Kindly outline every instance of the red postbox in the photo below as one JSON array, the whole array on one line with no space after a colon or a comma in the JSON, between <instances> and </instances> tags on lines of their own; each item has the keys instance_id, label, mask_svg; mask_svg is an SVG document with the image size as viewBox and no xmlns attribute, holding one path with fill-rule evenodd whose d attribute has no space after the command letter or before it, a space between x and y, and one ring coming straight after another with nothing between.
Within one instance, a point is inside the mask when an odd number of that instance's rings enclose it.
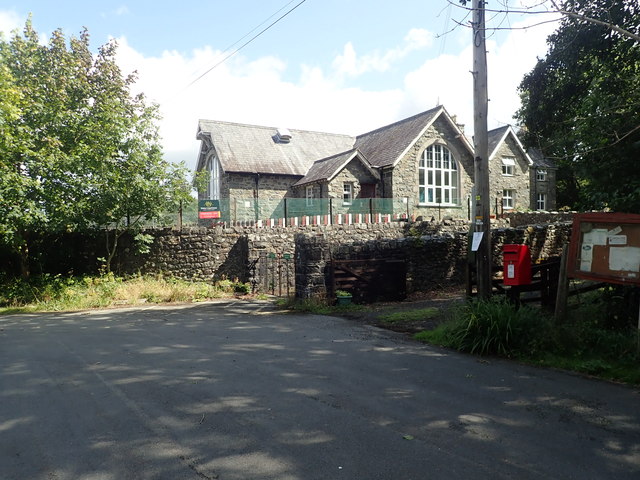
<instances>
[{"instance_id":1,"label":"red postbox","mask_svg":"<svg viewBox=\"0 0 640 480\"><path fill-rule=\"evenodd\" d=\"M511 286L522 285L527 285L531 283L531 257L529 247L525 245L511 244L505 244L503 247L503 284Z\"/></svg>"}]
</instances>

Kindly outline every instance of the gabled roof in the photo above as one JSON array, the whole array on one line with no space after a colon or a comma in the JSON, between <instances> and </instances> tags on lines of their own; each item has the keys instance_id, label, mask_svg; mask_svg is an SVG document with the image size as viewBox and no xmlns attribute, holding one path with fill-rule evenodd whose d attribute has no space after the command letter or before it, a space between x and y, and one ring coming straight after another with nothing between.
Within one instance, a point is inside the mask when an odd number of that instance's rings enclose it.
<instances>
[{"instance_id":1,"label":"gabled roof","mask_svg":"<svg viewBox=\"0 0 640 480\"><path fill-rule=\"evenodd\" d=\"M448 114L442 105L432 109L364 134L357 137L355 145L367 158L375 168L395 165L409 149L439 117L443 116L448 123L458 132L459 137L469 152L473 153L473 149L459 127Z\"/></svg>"},{"instance_id":2,"label":"gabled roof","mask_svg":"<svg viewBox=\"0 0 640 480\"><path fill-rule=\"evenodd\" d=\"M354 149L349 151L343 152L336 155L319 160L314 162L307 175L297 182L294 186L299 186L314 182L325 181L330 181L354 159L359 160L363 166L367 169L374 178L379 178L378 173L370 167L369 163L358 149Z\"/></svg>"},{"instance_id":3,"label":"gabled roof","mask_svg":"<svg viewBox=\"0 0 640 480\"><path fill-rule=\"evenodd\" d=\"M441 118L452 127L467 150L473 155L473 148L459 127L441 105L432 109L356 137L343 135L292 129L286 132L291 134L290 142L279 141L278 128L208 120L199 120L197 138L203 141L198 162L197 169L201 169L207 149L203 142L213 145L224 172L235 172L289 175L302 177L309 174L314 162L358 150L370 167L377 168L395 165L434 122ZM314 175L320 175L324 178L329 178L333 175L328 171L329 165L339 166L335 158L331 161L316 165Z\"/></svg>"},{"instance_id":4,"label":"gabled roof","mask_svg":"<svg viewBox=\"0 0 640 480\"><path fill-rule=\"evenodd\" d=\"M500 146L504 143L509 136L511 136L530 166L534 164L532 160L527 153L512 127L509 125L505 125L505 126L494 129L488 132L488 143L489 159L492 159L498 151Z\"/></svg>"},{"instance_id":5,"label":"gabled roof","mask_svg":"<svg viewBox=\"0 0 640 480\"><path fill-rule=\"evenodd\" d=\"M315 160L333 155L353 148L354 137L344 135L289 129L292 139L287 143L278 142L277 128L207 120L199 120L197 139L209 138L215 149L223 170L227 172L242 172L304 176Z\"/></svg>"}]
</instances>

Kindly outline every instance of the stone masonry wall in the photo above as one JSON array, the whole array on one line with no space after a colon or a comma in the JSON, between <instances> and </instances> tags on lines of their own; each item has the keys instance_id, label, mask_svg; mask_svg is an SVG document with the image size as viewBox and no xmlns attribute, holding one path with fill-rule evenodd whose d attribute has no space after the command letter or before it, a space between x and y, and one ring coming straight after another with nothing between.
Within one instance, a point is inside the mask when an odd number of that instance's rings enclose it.
<instances>
[{"instance_id":1,"label":"stone masonry wall","mask_svg":"<svg viewBox=\"0 0 640 480\"><path fill-rule=\"evenodd\" d=\"M322 272L326 272L327 263L332 259L399 259L407 262L407 292L429 291L464 282L466 269L468 242L468 228L460 229L461 223L451 222L447 225L423 222L410 226L400 235L378 236L374 238L352 233L347 237L342 236L346 231L311 235L299 234L296 238L296 296L300 298L326 297L327 291L321 280ZM492 230L492 251L494 265L502 265L502 246L508 243L525 244L530 247L533 261L559 256L570 235L571 224L566 223L550 225L525 227L517 229L506 228Z\"/></svg>"},{"instance_id":2,"label":"stone masonry wall","mask_svg":"<svg viewBox=\"0 0 640 480\"><path fill-rule=\"evenodd\" d=\"M440 117L433 126L429 127L423 135L402 158L393 170L393 185L392 192L385 192L385 195L398 198L403 197L409 197L411 213L416 216L420 216L427 220L433 217L437 219L448 217L459 219L466 219L468 214L466 198L470 195L473 184L473 159L469 152L462 148L460 140L456 138L456 133L451 126ZM451 152L458 166L459 182L458 196L459 206L455 207L439 207L424 206L419 204L418 160L423 151L431 144L438 144L445 145Z\"/></svg>"},{"instance_id":3,"label":"stone masonry wall","mask_svg":"<svg viewBox=\"0 0 640 480\"><path fill-rule=\"evenodd\" d=\"M535 172L532 172L531 177L531 209L537 209L537 193L545 194L547 202L546 209L548 211L556 210L557 206L557 170L553 168L544 169L540 169L546 171L545 180L537 180Z\"/></svg>"},{"instance_id":4,"label":"stone masonry wall","mask_svg":"<svg viewBox=\"0 0 640 480\"><path fill-rule=\"evenodd\" d=\"M489 165L489 171L490 185L489 189L492 208L495 203L494 200L497 195L498 199L498 204L500 204L502 197L502 190L507 189L514 190L513 209L520 210L535 209L535 204L531 205L530 184L530 168L526 159L520 152L519 148L515 143L512 137L510 137L503 143L498 151L492 158ZM513 168L513 175L502 175L502 159L509 156L515 160L515 165Z\"/></svg>"},{"instance_id":5,"label":"stone masonry wall","mask_svg":"<svg viewBox=\"0 0 640 480\"><path fill-rule=\"evenodd\" d=\"M354 159L328 184L328 196L342 201L345 183L352 183L352 198L355 199L360 196L361 188L361 183L366 183L373 184L377 183L377 179L368 171L360 161Z\"/></svg>"},{"instance_id":6,"label":"stone masonry wall","mask_svg":"<svg viewBox=\"0 0 640 480\"><path fill-rule=\"evenodd\" d=\"M407 261L407 292L425 291L463 282L467 252L468 224L463 221L439 222L397 222L386 224L364 224L276 228L234 227L195 228L178 231L169 229L148 231L155 239L148 254L136 254L130 237L123 238L112 266L117 274L162 274L184 279L211 282L227 279L251 283L255 291L282 295L295 293L301 297L325 295L324 276L326 263L331 259L401 259ZM525 243L531 247L533 261L559 255L570 234L571 223L493 229L492 234L494 263L499 266L502 261L502 245L506 243ZM95 273L97 266L91 262L103 248L104 236L79 238L76 233L67 240L41 242L40 258L51 260L42 269L49 273Z\"/></svg>"}]
</instances>

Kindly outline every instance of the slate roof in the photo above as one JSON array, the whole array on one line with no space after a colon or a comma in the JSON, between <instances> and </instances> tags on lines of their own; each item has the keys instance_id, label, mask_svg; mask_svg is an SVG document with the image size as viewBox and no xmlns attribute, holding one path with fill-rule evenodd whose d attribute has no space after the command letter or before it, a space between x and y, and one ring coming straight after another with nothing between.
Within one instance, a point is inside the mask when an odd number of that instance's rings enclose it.
<instances>
[{"instance_id":1,"label":"slate roof","mask_svg":"<svg viewBox=\"0 0 640 480\"><path fill-rule=\"evenodd\" d=\"M354 149L349 151L340 153L330 157L316 161L312 166L307 175L298 181L294 186L299 186L314 182L330 180L346 166L350 162L357 157L374 178L379 178L378 173L369 166L369 164L358 149Z\"/></svg>"},{"instance_id":2,"label":"slate roof","mask_svg":"<svg viewBox=\"0 0 640 480\"><path fill-rule=\"evenodd\" d=\"M374 168L394 165L436 119L443 113L449 120L454 128L457 128L442 105L413 116L358 136L355 145L366 157ZM460 131L463 142L471 152L471 145Z\"/></svg>"},{"instance_id":3,"label":"slate roof","mask_svg":"<svg viewBox=\"0 0 640 480\"><path fill-rule=\"evenodd\" d=\"M529 165L533 165L533 162L527 153L512 127L508 125L488 131L488 150L490 159L496 154L500 145L506 140L507 136L511 135L523 154Z\"/></svg>"},{"instance_id":4,"label":"slate roof","mask_svg":"<svg viewBox=\"0 0 640 480\"><path fill-rule=\"evenodd\" d=\"M489 131L488 134L488 146L489 158L493 157L498 147L504 138L510 130L510 126L506 125Z\"/></svg>"},{"instance_id":5,"label":"slate roof","mask_svg":"<svg viewBox=\"0 0 640 480\"><path fill-rule=\"evenodd\" d=\"M533 162L533 165L537 168L549 168L554 169L558 167L553 160L544 157L543 153L539 149L535 148L528 149L528 153Z\"/></svg>"},{"instance_id":6,"label":"slate roof","mask_svg":"<svg viewBox=\"0 0 640 480\"><path fill-rule=\"evenodd\" d=\"M304 176L309 170L315 160L353 149L354 138L350 136L301 130L288 129L292 136L290 143L278 143L276 135L278 128L207 120L199 120L198 137L208 136L214 145L223 170L227 172L242 172Z\"/></svg>"},{"instance_id":7,"label":"slate roof","mask_svg":"<svg viewBox=\"0 0 640 480\"><path fill-rule=\"evenodd\" d=\"M261 173L302 176L307 184L309 178L328 179L338 171L329 172L330 167L340 167L340 162L356 149L371 167L377 168L394 165L436 119L443 113L453 128L458 128L441 105L432 109L355 137L345 135L290 129L292 137L290 143L281 143L277 141L277 128L208 120L199 120L197 139L209 138L215 149L223 170L229 172ZM473 148L461 132L460 138L471 153ZM198 165L199 170L204 158L200 157Z\"/></svg>"}]
</instances>

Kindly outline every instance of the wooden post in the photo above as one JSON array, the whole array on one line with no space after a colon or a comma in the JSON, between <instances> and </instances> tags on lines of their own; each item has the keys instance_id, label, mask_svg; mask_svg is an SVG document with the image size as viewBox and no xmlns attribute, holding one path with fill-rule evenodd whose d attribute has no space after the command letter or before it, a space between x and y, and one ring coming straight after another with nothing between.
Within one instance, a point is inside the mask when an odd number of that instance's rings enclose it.
<instances>
[{"instance_id":1,"label":"wooden post","mask_svg":"<svg viewBox=\"0 0 640 480\"><path fill-rule=\"evenodd\" d=\"M564 244L563 248L558 278L558 283L554 318L557 324L561 323L564 319L566 315L568 291L567 262L568 264L568 244Z\"/></svg>"},{"instance_id":2,"label":"wooden post","mask_svg":"<svg viewBox=\"0 0 640 480\"><path fill-rule=\"evenodd\" d=\"M284 200L284 221L286 227L288 214L287 207L287 198L282 199Z\"/></svg>"},{"instance_id":3,"label":"wooden post","mask_svg":"<svg viewBox=\"0 0 640 480\"><path fill-rule=\"evenodd\" d=\"M489 180L488 157L488 129L487 125L488 103L487 70L485 35L485 0L474 0L475 5L473 9L473 50L474 120L474 148L475 152L474 169L475 199L473 199L474 207L474 216L472 220L475 232L482 232L482 240L476 255L478 296L485 299L490 297L492 288L491 280L492 276L490 216Z\"/></svg>"},{"instance_id":4,"label":"wooden post","mask_svg":"<svg viewBox=\"0 0 640 480\"><path fill-rule=\"evenodd\" d=\"M334 223L333 214L333 206L332 199L333 198L329 197L329 212L330 222L328 222L332 225Z\"/></svg>"}]
</instances>

